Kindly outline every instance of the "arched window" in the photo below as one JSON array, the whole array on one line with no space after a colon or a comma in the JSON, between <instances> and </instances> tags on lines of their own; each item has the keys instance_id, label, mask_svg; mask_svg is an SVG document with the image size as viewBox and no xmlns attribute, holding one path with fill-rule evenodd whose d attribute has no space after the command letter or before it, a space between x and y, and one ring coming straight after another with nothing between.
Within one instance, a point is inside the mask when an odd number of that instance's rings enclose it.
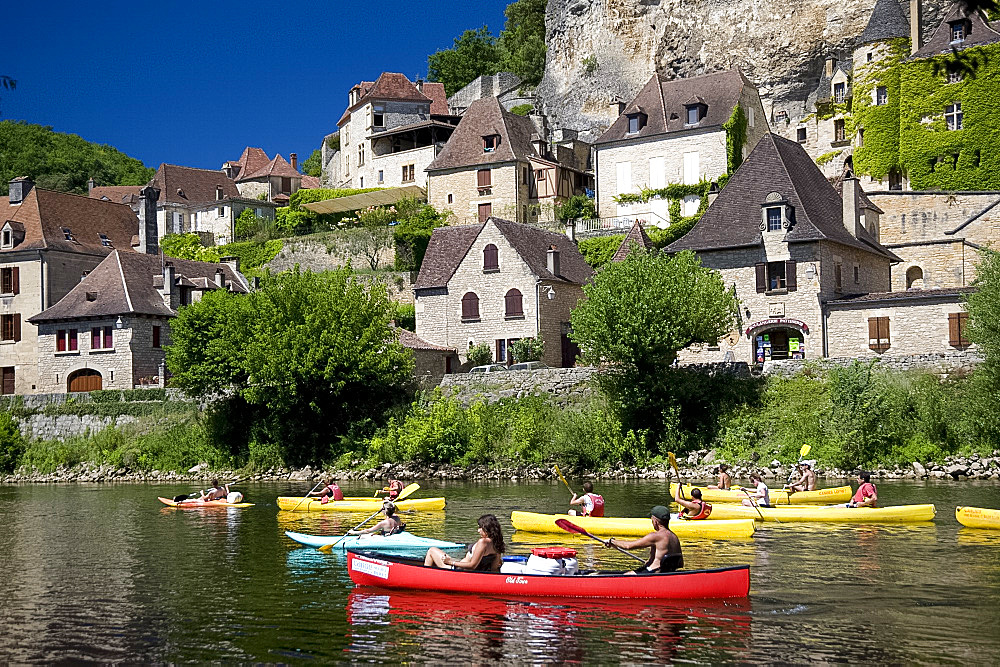
<instances>
[{"instance_id":1,"label":"arched window","mask_svg":"<svg viewBox=\"0 0 1000 667\"><path fill-rule=\"evenodd\" d=\"M505 316L507 319L524 318L523 307L523 300L522 293L516 289L510 289L505 296Z\"/></svg>"},{"instance_id":2,"label":"arched window","mask_svg":"<svg viewBox=\"0 0 1000 667\"><path fill-rule=\"evenodd\" d=\"M462 321L476 321L480 319L479 310L479 300L477 295L473 292L468 292L462 298Z\"/></svg>"},{"instance_id":3,"label":"arched window","mask_svg":"<svg viewBox=\"0 0 1000 667\"><path fill-rule=\"evenodd\" d=\"M493 244L488 244L483 251L483 272L495 272L499 271L498 254L498 248Z\"/></svg>"},{"instance_id":4,"label":"arched window","mask_svg":"<svg viewBox=\"0 0 1000 667\"><path fill-rule=\"evenodd\" d=\"M918 266L913 266L906 270L906 289L922 289L924 285L922 269Z\"/></svg>"}]
</instances>

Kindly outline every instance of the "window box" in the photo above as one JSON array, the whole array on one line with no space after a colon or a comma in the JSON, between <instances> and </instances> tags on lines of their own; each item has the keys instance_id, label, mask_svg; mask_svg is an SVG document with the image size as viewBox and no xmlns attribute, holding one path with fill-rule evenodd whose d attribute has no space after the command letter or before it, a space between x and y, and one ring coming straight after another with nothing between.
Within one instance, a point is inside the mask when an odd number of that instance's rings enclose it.
<instances>
[{"instance_id":1,"label":"window box","mask_svg":"<svg viewBox=\"0 0 1000 667\"><path fill-rule=\"evenodd\" d=\"M518 315L505 315L505 320L524 320L525 316L522 314Z\"/></svg>"},{"instance_id":2,"label":"window box","mask_svg":"<svg viewBox=\"0 0 1000 667\"><path fill-rule=\"evenodd\" d=\"M476 323L481 321L482 320L478 317L472 318L464 318L464 316L461 320L462 324L469 323Z\"/></svg>"}]
</instances>

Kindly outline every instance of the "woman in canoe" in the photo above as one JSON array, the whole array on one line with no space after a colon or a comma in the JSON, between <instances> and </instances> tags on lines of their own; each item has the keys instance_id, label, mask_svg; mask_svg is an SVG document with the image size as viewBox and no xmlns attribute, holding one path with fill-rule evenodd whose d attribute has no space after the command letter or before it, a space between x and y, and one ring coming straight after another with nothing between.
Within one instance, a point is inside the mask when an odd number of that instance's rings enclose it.
<instances>
[{"instance_id":1,"label":"woman in canoe","mask_svg":"<svg viewBox=\"0 0 1000 667\"><path fill-rule=\"evenodd\" d=\"M341 501L345 498L343 492L337 484L331 479L325 479L323 488L317 491L312 491L307 495L312 496L319 496L321 504L326 504L331 501Z\"/></svg>"},{"instance_id":2,"label":"woman in canoe","mask_svg":"<svg viewBox=\"0 0 1000 667\"><path fill-rule=\"evenodd\" d=\"M386 518L379 522L369 529L361 530L348 530L347 535L380 534L384 536L389 536L403 532L406 526L396 514L396 508L394 504L388 500L383 503L383 508Z\"/></svg>"},{"instance_id":3,"label":"woman in canoe","mask_svg":"<svg viewBox=\"0 0 1000 667\"><path fill-rule=\"evenodd\" d=\"M714 485L709 485L705 488L711 489L729 490L731 486L731 476L728 474L729 468L728 464L723 463L718 466L718 483Z\"/></svg>"},{"instance_id":4,"label":"woman in canoe","mask_svg":"<svg viewBox=\"0 0 1000 667\"><path fill-rule=\"evenodd\" d=\"M480 538L477 542L471 545L465 557L460 560L447 555L444 551L436 547L431 547L426 554L424 565L447 569L460 569L491 572L499 572L502 564L502 555L506 550L502 533L498 520L493 514L487 514L480 517L478 521L478 530Z\"/></svg>"}]
</instances>

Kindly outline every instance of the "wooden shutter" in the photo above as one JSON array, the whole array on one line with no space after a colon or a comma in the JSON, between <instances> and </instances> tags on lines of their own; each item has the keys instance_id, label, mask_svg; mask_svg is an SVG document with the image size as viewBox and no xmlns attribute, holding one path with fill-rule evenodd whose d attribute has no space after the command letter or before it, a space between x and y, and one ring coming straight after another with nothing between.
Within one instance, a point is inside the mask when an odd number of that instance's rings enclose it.
<instances>
[{"instance_id":1,"label":"wooden shutter","mask_svg":"<svg viewBox=\"0 0 1000 667\"><path fill-rule=\"evenodd\" d=\"M101 327L94 327L91 331L91 349L100 349L101 343Z\"/></svg>"},{"instance_id":2,"label":"wooden shutter","mask_svg":"<svg viewBox=\"0 0 1000 667\"><path fill-rule=\"evenodd\" d=\"M755 263L756 279L756 292L761 293L765 292L767 289L767 268L765 263Z\"/></svg>"},{"instance_id":3,"label":"wooden shutter","mask_svg":"<svg viewBox=\"0 0 1000 667\"><path fill-rule=\"evenodd\" d=\"M475 293L469 292L464 295L462 299L462 320L473 320L479 318L478 298Z\"/></svg>"},{"instance_id":4,"label":"wooden shutter","mask_svg":"<svg viewBox=\"0 0 1000 667\"><path fill-rule=\"evenodd\" d=\"M484 204L479 204L478 208L479 222L485 222L492 214L492 203L486 203Z\"/></svg>"},{"instance_id":5,"label":"wooden shutter","mask_svg":"<svg viewBox=\"0 0 1000 667\"><path fill-rule=\"evenodd\" d=\"M13 340L16 342L21 340L21 318L20 314L15 314L12 316L13 322Z\"/></svg>"},{"instance_id":6,"label":"wooden shutter","mask_svg":"<svg viewBox=\"0 0 1000 667\"><path fill-rule=\"evenodd\" d=\"M477 171L478 187L481 188L486 188L491 187L491 169L481 169Z\"/></svg>"},{"instance_id":7,"label":"wooden shutter","mask_svg":"<svg viewBox=\"0 0 1000 667\"><path fill-rule=\"evenodd\" d=\"M12 293L16 295L19 293L19 267L12 267Z\"/></svg>"},{"instance_id":8,"label":"wooden shutter","mask_svg":"<svg viewBox=\"0 0 1000 667\"><path fill-rule=\"evenodd\" d=\"M889 317L876 317L868 319L869 327L869 348L879 352L887 350L891 347L890 334L890 324Z\"/></svg>"},{"instance_id":9,"label":"wooden shutter","mask_svg":"<svg viewBox=\"0 0 1000 667\"><path fill-rule=\"evenodd\" d=\"M789 292L796 291L797 287L796 272L797 261L785 261L786 287Z\"/></svg>"},{"instance_id":10,"label":"wooden shutter","mask_svg":"<svg viewBox=\"0 0 1000 667\"><path fill-rule=\"evenodd\" d=\"M57 340L56 342L57 352L62 352L66 351L66 330L57 330Z\"/></svg>"},{"instance_id":11,"label":"wooden shutter","mask_svg":"<svg viewBox=\"0 0 1000 667\"><path fill-rule=\"evenodd\" d=\"M4 367L2 370L2 388L0 391L2 394L9 395L15 393L15 367Z\"/></svg>"},{"instance_id":12,"label":"wooden shutter","mask_svg":"<svg viewBox=\"0 0 1000 667\"><path fill-rule=\"evenodd\" d=\"M104 328L104 348L109 349L113 348L113 340L112 327L108 326Z\"/></svg>"},{"instance_id":13,"label":"wooden shutter","mask_svg":"<svg viewBox=\"0 0 1000 667\"><path fill-rule=\"evenodd\" d=\"M493 244L489 244L484 248L483 255L484 256L483 263L484 263L483 267L484 271L496 270L499 268L498 261L498 248Z\"/></svg>"},{"instance_id":14,"label":"wooden shutter","mask_svg":"<svg viewBox=\"0 0 1000 667\"><path fill-rule=\"evenodd\" d=\"M160 326L152 326L152 346L155 348L161 348L160 339Z\"/></svg>"},{"instance_id":15,"label":"wooden shutter","mask_svg":"<svg viewBox=\"0 0 1000 667\"><path fill-rule=\"evenodd\" d=\"M952 313L948 315L949 335L949 344L954 347L960 347L961 345L960 323L959 319L960 313Z\"/></svg>"},{"instance_id":16,"label":"wooden shutter","mask_svg":"<svg viewBox=\"0 0 1000 667\"><path fill-rule=\"evenodd\" d=\"M69 329L69 351L78 351L78 329Z\"/></svg>"},{"instance_id":17,"label":"wooden shutter","mask_svg":"<svg viewBox=\"0 0 1000 667\"><path fill-rule=\"evenodd\" d=\"M506 317L523 317L523 300L522 293L516 289L510 289L505 296L505 305Z\"/></svg>"},{"instance_id":18,"label":"wooden shutter","mask_svg":"<svg viewBox=\"0 0 1000 667\"><path fill-rule=\"evenodd\" d=\"M878 351L879 349L879 335L878 318L868 318L869 344L869 348Z\"/></svg>"}]
</instances>

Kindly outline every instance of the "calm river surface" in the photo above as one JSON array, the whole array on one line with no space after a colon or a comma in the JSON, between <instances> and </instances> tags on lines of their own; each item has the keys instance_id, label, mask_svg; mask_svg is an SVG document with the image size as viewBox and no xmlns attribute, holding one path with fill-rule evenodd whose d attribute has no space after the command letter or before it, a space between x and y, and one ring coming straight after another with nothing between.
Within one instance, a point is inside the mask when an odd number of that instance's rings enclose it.
<instances>
[{"instance_id":1,"label":"calm river surface","mask_svg":"<svg viewBox=\"0 0 1000 667\"><path fill-rule=\"evenodd\" d=\"M129 662L199 661L330 662L336 661L579 662L830 662L1000 664L1000 532L962 528L953 518L956 504L1000 507L1000 487L991 483L880 483L882 504L935 503L939 511L935 523L909 526L835 526L763 524L752 541L685 541L687 568L751 564L751 596L748 601L686 604L568 600L514 600L468 595L394 593L352 586L342 557L296 546L282 530L337 534L361 520L365 515L293 514L277 510L274 497L307 491L309 484L265 483L241 487L254 508L186 511L167 509L155 499L192 490L180 485L0 486L0 663L90 660ZM631 568L629 559L585 539L510 535L510 510L565 511L567 495L561 484L526 483L424 483L419 495L447 495L448 510L405 516L411 531L464 543L475 538L475 518L490 510L499 516L515 553L541 543L573 543L584 567ZM648 516L649 507L665 500L665 481L601 483L610 515ZM344 491L367 496L372 488L349 484Z\"/></svg>"}]
</instances>

